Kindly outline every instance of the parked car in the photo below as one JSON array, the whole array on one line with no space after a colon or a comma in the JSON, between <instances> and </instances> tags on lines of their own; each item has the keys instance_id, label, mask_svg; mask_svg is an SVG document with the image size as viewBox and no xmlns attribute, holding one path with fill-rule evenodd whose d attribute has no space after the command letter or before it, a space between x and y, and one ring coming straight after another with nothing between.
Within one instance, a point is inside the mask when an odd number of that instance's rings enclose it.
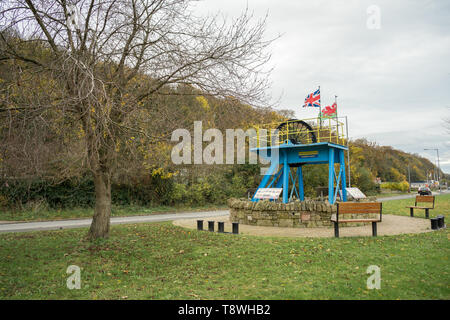
<instances>
[{"instance_id":1,"label":"parked car","mask_svg":"<svg viewBox=\"0 0 450 320\"><path fill-rule=\"evenodd\" d=\"M418 189L418 193L421 195L432 195L432 192L430 188L428 187L421 187Z\"/></svg>"}]
</instances>

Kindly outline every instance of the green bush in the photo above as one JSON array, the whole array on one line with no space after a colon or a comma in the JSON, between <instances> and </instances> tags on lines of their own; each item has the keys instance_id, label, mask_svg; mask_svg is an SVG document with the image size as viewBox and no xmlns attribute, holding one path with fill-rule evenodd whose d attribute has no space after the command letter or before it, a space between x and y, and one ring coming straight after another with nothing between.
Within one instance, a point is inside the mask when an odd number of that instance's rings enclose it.
<instances>
[{"instance_id":1,"label":"green bush","mask_svg":"<svg viewBox=\"0 0 450 320\"><path fill-rule=\"evenodd\" d=\"M45 202L47 206L52 208L71 207L91 207L94 203L94 189L93 180L87 178L68 180L56 185L50 181L36 179L27 181L21 180L10 180L1 182L0 195L3 199L7 199L7 207L15 207L23 209L29 209L39 202Z\"/></svg>"},{"instance_id":2,"label":"green bush","mask_svg":"<svg viewBox=\"0 0 450 320\"><path fill-rule=\"evenodd\" d=\"M377 191L377 186L373 179L371 172L366 168L364 167L358 167L357 170L357 177L354 182L352 179L352 185L354 185L360 189L363 193L372 194L376 193Z\"/></svg>"},{"instance_id":3,"label":"green bush","mask_svg":"<svg viewBox=\"0 0 450 320\"><path fill-rule=\"evenodd\" d=\"M171 204L182 203L186 202L188 194L187 188L185 184L175 183L174 184L172 189L171 198Z\"/></svg>"}]
</instances>

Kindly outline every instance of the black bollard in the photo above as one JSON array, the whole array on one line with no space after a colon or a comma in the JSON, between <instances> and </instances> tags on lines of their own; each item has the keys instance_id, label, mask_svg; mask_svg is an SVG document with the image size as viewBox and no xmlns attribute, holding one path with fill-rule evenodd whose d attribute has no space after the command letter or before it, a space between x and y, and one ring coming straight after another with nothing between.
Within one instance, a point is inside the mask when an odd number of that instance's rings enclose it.
<instances>
[{"instance_id":1,"label":"black bollard","mask_svg":"<svg viewBox=\"0 0 450 320\"><path fill-rule=\"evenodd\" d=\"M437 230L438 228L438 218L432 218L430 219L431 223L431 229L433 230Z\"/></svg>"},{"instance_id":2,"label":"black bollard","mask_svg":"<svg viewBox=\"0 0 450 320\"><path fill-rule=\"evenodd\" d=\"M233 222L232 225L232 233L234 234L238 234L239 232L239 223L235 222Z\"/></svg>"},{"instance_id":3,"label":"black bollard","mask_svg":"<svg viewBox=\"0 0 450 320\"><path fill-rule=\"evenodd\" d=\"M224 233L224 222L218 222L218 232L220 233Z\"/></svg>"},{"instance_id":4,"label":"black bollard","mask_svg":"<svg viewBox=\"0 0 450 320\"><path fill-rule=\"evenodd\" d=\"M208 231L214 232L214 221L208 221Z\"/></svg>"},{"instance_id":5,"label":"black bollard","mask_svg":"<svg viewBox=\"0 0 450 320\"><path fill-rule=\"evenodd\" d=\"M203 229L203 220L197 220L197 230L202 231Z\"/></svg>"},{"instance_id":6,"label":"black bollard","mask_svg":"<svg viewBox=\"0 0 450 320\"><path fill-rule=\"evenodd\" d=\"M444 217L443 215L439 215L438 217L437 215L438 224L438 228L444 228L445 224L444 223Z\"/></svg>"}]
</instances>

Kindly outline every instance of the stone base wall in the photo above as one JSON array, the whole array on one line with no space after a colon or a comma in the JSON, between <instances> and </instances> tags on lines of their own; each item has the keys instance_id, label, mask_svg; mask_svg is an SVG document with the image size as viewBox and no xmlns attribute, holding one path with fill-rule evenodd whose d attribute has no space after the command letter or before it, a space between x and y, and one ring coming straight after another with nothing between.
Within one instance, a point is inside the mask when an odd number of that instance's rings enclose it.
<instances>
[{"instance_id":1,"label":"stone base wall","mask_svg":"<svg viewBox=\"0 0 450 320\"><path fill-rule=\"evenodd\" d=\"M336 214L337 206L329 204L328 201L307 200L305 201L295 201L287 204L265 200L255 202L245 199L228 199L228 205L230 208L230 221L248 225L284 227L306 228L317 227L332 227L333 223L330 220L333 214ZM359 226L369 224L367 223L340 223L339 227L354 226ZM358 218L358 215L345 215L345 218Z\"/></svg>"}]
</instances>

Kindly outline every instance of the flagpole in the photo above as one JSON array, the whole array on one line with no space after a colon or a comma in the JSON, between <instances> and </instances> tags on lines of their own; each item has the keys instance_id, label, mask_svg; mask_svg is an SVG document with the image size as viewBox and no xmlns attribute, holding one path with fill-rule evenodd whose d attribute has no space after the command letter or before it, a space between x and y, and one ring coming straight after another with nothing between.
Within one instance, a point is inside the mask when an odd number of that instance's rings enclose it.
<instances>
[{"instance_id":1,"label":"flagpole","mask_svg":"<svg viewBox=\"0 0 450 320\"><path fill-rule=\"evenodd\" d=\"M347 116L345 116L346 126L347 145L348 150L347 151L348 172L348 186L350 189L351 185L351 174L350 157L350 148L349 144L348 127L348 120Z\"/></svg>"},{"instance_id":2,"label":"flagpole","mask_svg":"<svg viewBox=\"0 0 450 320\"><path fill-rule=\"evenodd\" d=\"M348 127L348 119L346 115L345 118L346 136L347 142L347 158L348 184L348 188L352 187L351 186L351 176L350 157L350 148L349 144ZM337 95L335 95L336 113L336 120L338 123L337 105Z\"/></svg>"},{"instance_id":3,"label":"flagpole","mask_svg":"<svg viewBox=\"0 0 450 320\"><path fill-rule=\"evenodd\" d=\"M337 97L339 96L335 95L335 99L336 109L336 119L338 117L337 112Z\"/></svg>"},{"instance_id":4,"label":"flagpole","mask_svg":"<svg viewBox=\"0 0 450 320\"><path fill-rule=\"evenodd\" d=\"M339 144L339 122L337 110L337 95L335 95L335 100L334 104L336 109L335 116L336 125L337 135L337 141Z\"/></svg>"},{"instance_id":5,"label":"flagpole","mask_svg":"<svg viewBox=\"0 0 450 320\"><path fill-rule=\"evenodd\" d=\"M320 123L319 127L321 130L322 126L322 117L321 106L321 102L320 100L319 107L319 123ZM320 91L320 85L318 86L319 90L319 95L321 94ZM320 132L319 131L319 136L320 136ZM320 141L320 137L319 138Z\"/></svg>"}]
</instances>

